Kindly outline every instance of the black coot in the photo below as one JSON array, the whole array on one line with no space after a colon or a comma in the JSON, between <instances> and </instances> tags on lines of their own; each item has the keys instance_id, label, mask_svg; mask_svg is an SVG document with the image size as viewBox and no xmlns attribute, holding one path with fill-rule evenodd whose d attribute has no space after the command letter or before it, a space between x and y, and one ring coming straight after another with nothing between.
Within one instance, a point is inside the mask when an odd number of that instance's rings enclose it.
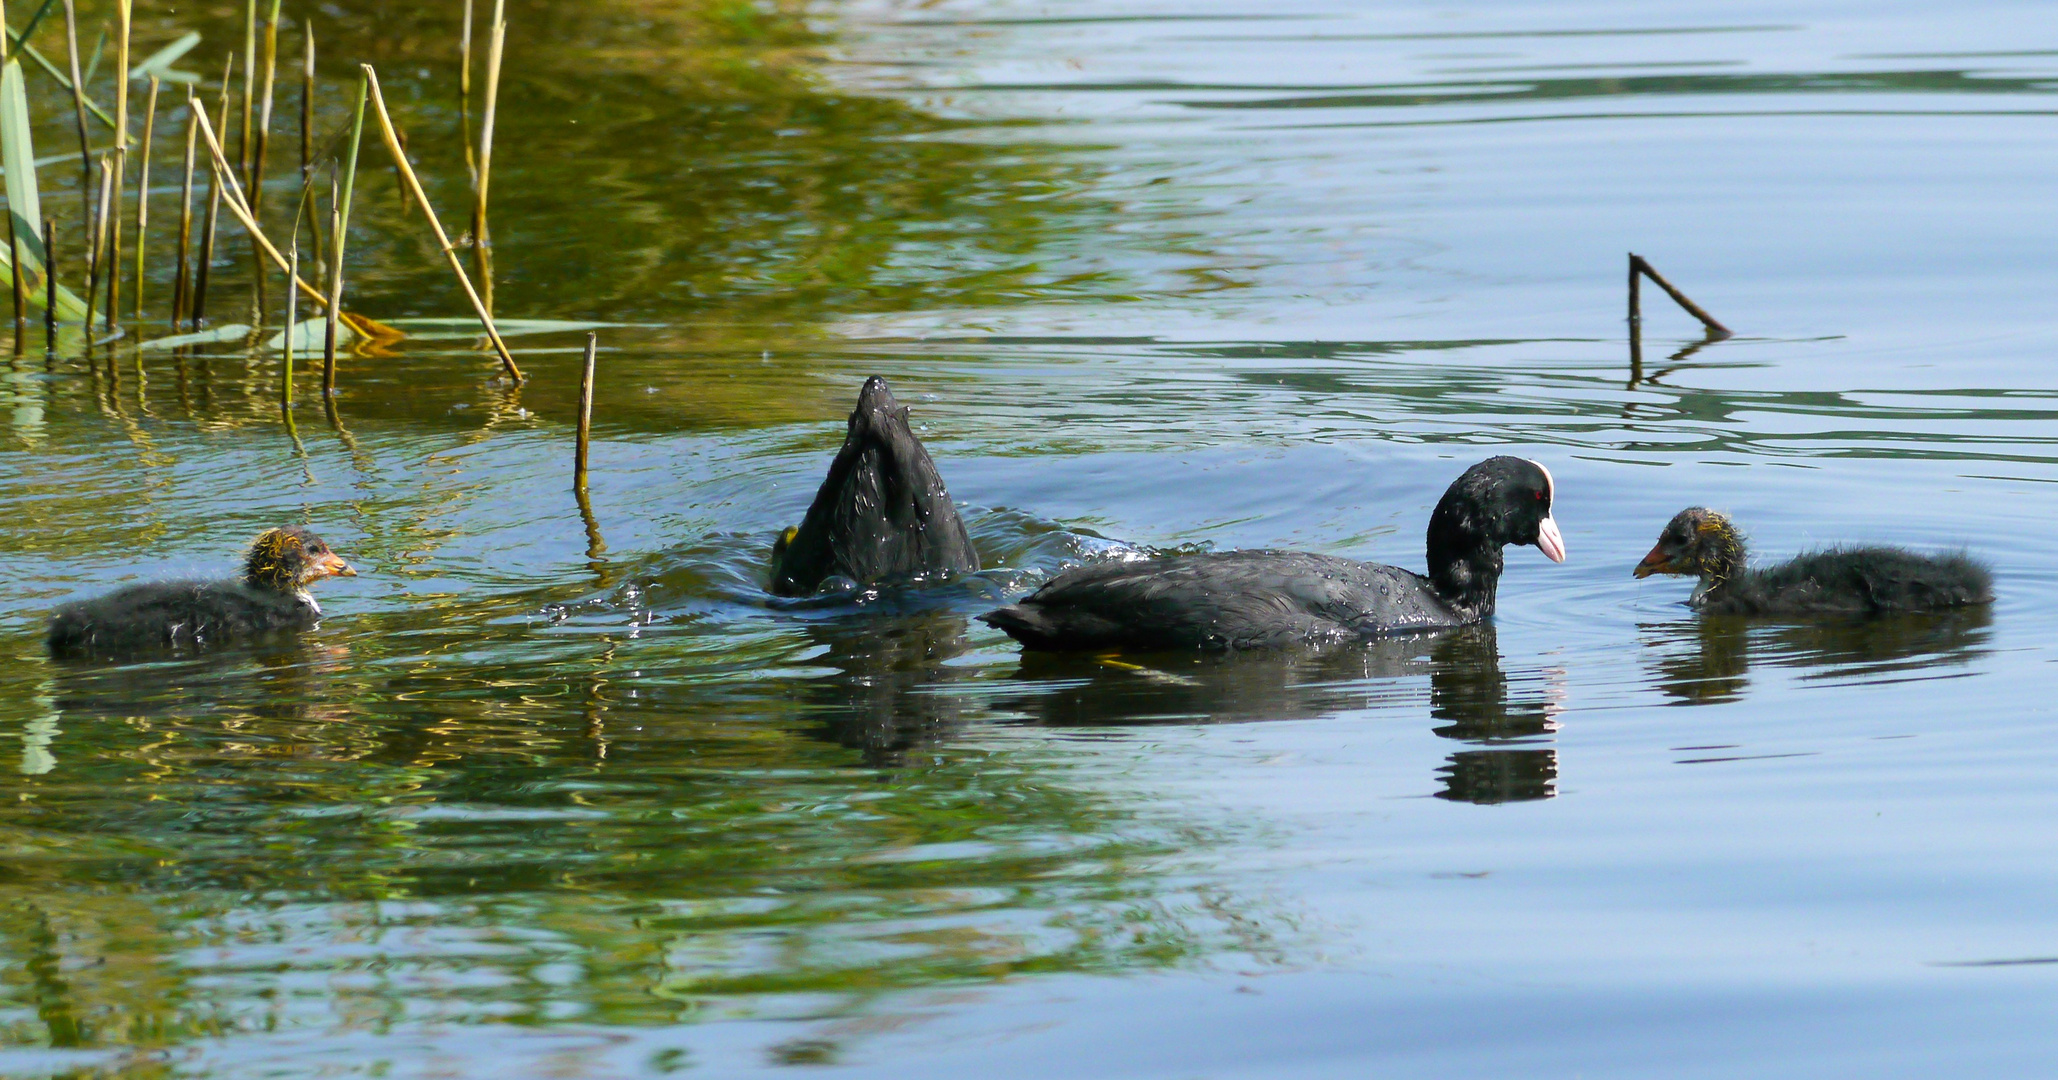
<instances>
[{"instance_id":1,"label":"black coot","mask_svg":"<svg viewBox=\"0 0 2058 1080\"><path fill-rule=\"evenodd\" d=\"M875 376L866 381L849 419L847 436L801 525L787 528L776 541L772 553L771 592L785 597L814 594L828 578L839 576L861 585L949 573L970 573L979 569L978 557L935 464L908 424L908 409L897 402L883 379Z\"/></svg>"},{"instance_id":2,"label":"black coot","mask_svg":"<svg viewBox=\"0 0 2058 1080\"><path fill-rule=\"evenodd\" d=\"M1931 556L1886 546L1839 548L1807 553L1771 568L1748 569L1745 540L1727 516L1699 506L1680 511L1667 525L1653 548L1634 569L1637 579L1660 573L1700 578L1687 604L1709 614L1764 615L1864 615L1929 611L1992 601L1991 573L1963 552Z\"/></svg>"},{"instance_id":3,"label":"black coot","mask_svg":"<svg viewBox=\"0 0 2058 1080\"><path fill-rule=\"evenodd\" d=\"M1024 600L981 617L1029 647L1043 649L1233 649L1330 642L1474 623L1493 615L1505 544L1535 545L1554 561L1564 561L1563 541L1551 514L1554 492L1550 472L1534 461L1502 456L1473 465L1450 486L1434 510L1427 532L1427 577L1395 567L1295 551L1247 550L1089 565L1063 573Z\"/></svg>"},{"instance_id":4,"label":"black coot","mask_svg":"<svg viewBox=\"0 0 2058 1080\"><path fill-rule=\"evenodd\" d=\"M305 629L317 623L322 611L307 589L316 582L332 576L355 576L355 572L314 533L299 527L269 529L252 541L240 580L210 582L163 582L128 586L101 597L65 605L57 610L49 627L48 644L53 654L63 658L111 656L175 647L206 647L278 631Z\"/></svg>"}]
</instances>

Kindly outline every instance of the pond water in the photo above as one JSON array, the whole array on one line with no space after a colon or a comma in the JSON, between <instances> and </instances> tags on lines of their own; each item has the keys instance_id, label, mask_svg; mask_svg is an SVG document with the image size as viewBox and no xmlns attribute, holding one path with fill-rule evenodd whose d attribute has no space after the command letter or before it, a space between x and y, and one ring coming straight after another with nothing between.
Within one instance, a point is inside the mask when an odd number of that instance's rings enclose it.
<instances>
[{"instance_id":1,"label":"pond water","mask_svg":"<svg viewBox=\"0 0 2058 1080\"><path fill-rule=\"evenodd\" d=\"M1590 1076L2043 1075L2058 998L2058 616L2058 214L2058 21L2046 5L1489 3L967 2L779 8L514 3L494 177L495 307L506 318L603 321L589 520L568 489L581 334L530 326L509 339L529 381L513 386L468 333L428 334L346 359L330 410L308 375L282 418L277 357L237 346L46 356L38 333L0 376L0 1073L230 1076L735 1074L809 1066L890 1076ZM1504 451L1552 468L1568 563L1512 549L1494 625L1314 655L1027 660L972 616L1108 543L1293 546L1419 567L1428 508L1465 464ZM772 603L761 587L771 536L804 512L864 376L877 372L909 403L986 560L977 579L855 605ZM1841 540L1968 548L1994 566L1999 602L1959 616L1816 627L1695 618L1682 581L1629 576L1669 515L1696 502L1731 510L1766 558ZM297 645L122 665L54 665L39 638L52 606L133 580L227 573L250 535L279 522L309 523L362 571L321 587L326 621ZM452 13L370 3L321 11L324 132L340 121L353 59L377 62L444 218L464 217ZM352 250L354 308L380 318L461 316L464 302L370 144ZM1622 319L1625 253L1638 251L1739 333L1715 344L1651 288L1635 367ZM208 71L240 33L237 6L139 14L139 51L199 27ZM249 307L248 250L228 231L215 299L226 319ZM168 251L176 156L158 145L154 243ZM59 153L70 120L41 86L37 135ZM76 206L76 177L43 171L60 214Z\"/></svg>"}]
</instances>

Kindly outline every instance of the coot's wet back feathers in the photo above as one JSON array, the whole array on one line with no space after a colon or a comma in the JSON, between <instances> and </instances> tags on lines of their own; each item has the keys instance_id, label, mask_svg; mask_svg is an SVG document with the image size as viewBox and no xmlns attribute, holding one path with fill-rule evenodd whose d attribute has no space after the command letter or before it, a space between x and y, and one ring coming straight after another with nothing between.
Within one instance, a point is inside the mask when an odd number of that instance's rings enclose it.
<instances>
[{"instance_id":1,"label":"coot's wet back feathers","mask_svg":"<svg viewBox=\"0 0 2058 1080\"><path fill-rule=\"evenodd\" d=\"M1088 565L1063 573L1023 600L981 617L1033 649L1239 649L1328 642L1467 624L1493 614L1504 544L1535 544L1556 562L1564 560L1563 544L1550 513L1554 494L1551 476L1540 464L1501 456L1475 465L1450 486L1432 515L1427 538L1430 574L1426 577L1398 568L1306 552L1248 550Z\"/></svg>"},{"instance_id":2,"label":"coot's wet back feathers","mask_svg":"<svg viewBox=\"0 0 2058 1080\"><path fill-rule=\"evenodd\" d=\"M166 582L132 585L93 599L62 606L53 616L46 641L53 654L62 658L115 658L156 650L217 645L276 632L309 628L319 621L321 610L307 589L317 581L334 576L355 576L355 572L315 534L298 526L268 530L253 541L246 556L243 575L239 580L210 582Z\"/></svg>"},{"instance_id":3,"label":"coot's wet back feathers","mask_svg":"<svg viewBox=\"0 0 2058 1080\"><path fill-rule=\"evenodd\" d=\"M848 434L801 525L788 528L773 545L771 591L780 596L810 596L830 577L841 576L861 585L941 573L972 573L979 568L977 553L933 461L908 424L908 409L897 402L881 377L868 378L848 422Z\"/></svg>"},{"instance_id":4,"label":"coot's wet back feathers","mask_svg":"<svg viewBox=\"0 0 2058 1080\"><path fill-rule=\"evenodd\" d=\"M1964 552L1927 555L1889 546L1841 547L1807 553L1771 568L1748 569L1746 545L1741 533L1727 516L1702 507L1690 507L1674 517L1634 572L1637 578L1663 574L1697 577L1700 581L1687 604L1709 614L1816 616L1860 616L1937 610L1992 601L1991 572Z\"/></svg>"}]
</instances>

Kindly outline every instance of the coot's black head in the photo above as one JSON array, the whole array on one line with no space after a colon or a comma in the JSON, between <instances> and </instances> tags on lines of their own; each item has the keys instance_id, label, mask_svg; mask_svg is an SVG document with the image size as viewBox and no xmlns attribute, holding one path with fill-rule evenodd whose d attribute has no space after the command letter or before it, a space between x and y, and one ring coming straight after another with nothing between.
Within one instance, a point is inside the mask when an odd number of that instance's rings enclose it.
<instances>
[{"instance_id":1,"label":"coot's black head","mask_svg":"<svg viewBox=\"0 0 2058 1080\"><path fill-rule=\"evenodd\" d=\"M247 585L288 593L297 592L322 579L337 576L356 576L356 572L317 536L305 528L294 526L268 530L253 540L246 558L244 578Z\"/></svg>"},{"instance_id":2,"label":"coot's black head","mask_svg":"<svg viewBox=\"0 0 2058 1080\"><path fill-rule=\"evenodd\" d=\"M1565 561L1563 539L1553 518L1554 482L1548 470L1536 461L1501 455L1474 465L1450 485L1432 514L1427 535L1429 577L1446 601L1482 616L1491 613L1502 562L1501 548L1510 544L1536 546L1555 563Z\"/></svg>"},{"instance_id":3,"label":"coot's black head","mask_svg":"<svg viewBox=\"0 0 2058 1080\"><path fill-rule=\"evenodd\" d=\"M1441 544L1467 548L1497 548L1510 544L1537 546L1551 561L1564 562L1564 543L1552 515L1555 482L1547 469L1536 461L1501 455L1473 465L1449 487L1432 514L1428 538L1433 553Z\"/></svg>"},{"instance_id":4,"label":"coot's black head","mask_svg":"<svg viewBox=\"0 0 2058 1080\"><path fill-rule=\"evenodd\" d=\"M1743 567L1746 555L1743 536L1727 516L1703 507L1691 507L1678 513L1663 530L1655 545L1634 569L1634 576L1640 579L1656 574L1691 576L1712 582L1726 580Z\"/></svg>"}]
</instances>

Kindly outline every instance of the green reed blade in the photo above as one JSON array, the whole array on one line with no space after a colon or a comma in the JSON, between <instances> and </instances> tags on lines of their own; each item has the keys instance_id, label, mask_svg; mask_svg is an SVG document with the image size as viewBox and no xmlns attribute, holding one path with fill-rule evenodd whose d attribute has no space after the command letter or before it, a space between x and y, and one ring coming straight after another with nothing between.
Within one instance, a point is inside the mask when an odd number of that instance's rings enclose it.
<instances>
[{"instance_id":1,"label":"green reed blade","mask_svg":"<svg viewBox=\"0 0 2058 1080\"><path fill-rule=\"evenodd\" d=\"M18 60L9 60L0 70L0 164L5 166L5 190L24 260L24 280L32 303L47 303L41 281L47 261L33 149L23 76ZM86 306L77 296L60 286L56 290L58 316L67 321L83 319Z\"/></svg>"},{"instance_id":2,"label":"green reed blade","mask_svg":"<svg viewBox=\"0 0 2058 1080\"><path fill-rule=\"evenodd\" d=\"M200 33L193 31L185 34L143 60L132 68L129 77L133 80L142 80L155 75L161 82L197 82L201 77L194 73L173 71L171 66L197 45L202 39Z\"/></svg>"}]
</instances>

